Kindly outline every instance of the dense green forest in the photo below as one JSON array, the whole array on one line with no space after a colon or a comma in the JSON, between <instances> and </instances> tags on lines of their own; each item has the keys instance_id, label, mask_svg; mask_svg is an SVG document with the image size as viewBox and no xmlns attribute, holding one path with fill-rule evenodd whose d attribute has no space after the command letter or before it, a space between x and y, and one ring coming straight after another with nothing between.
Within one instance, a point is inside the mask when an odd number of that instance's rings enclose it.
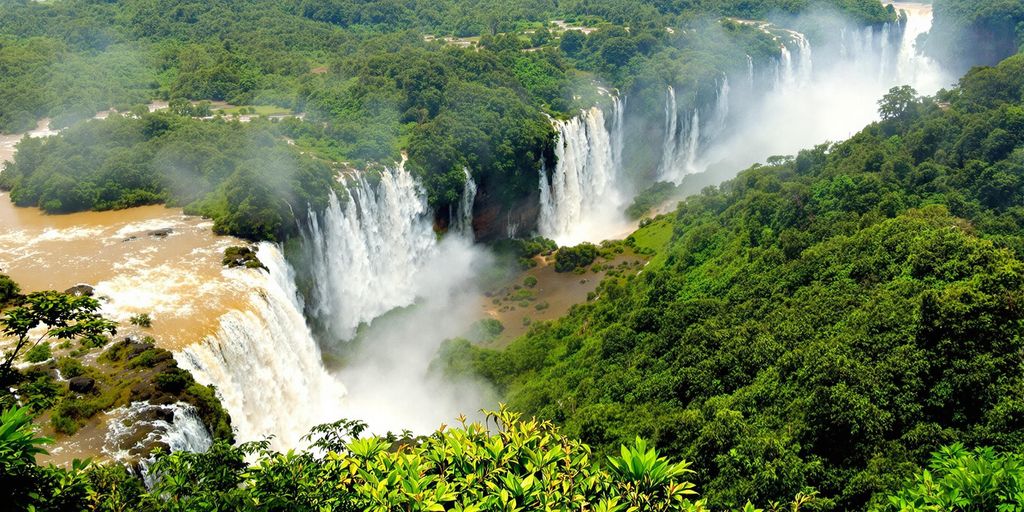
<instances>
[{"instance_id":1,"label":"dense green forest","mask_svg":"<svg viewBox=\"0 0 1024 512\"><path fill-rule=\"evenodd\" d=\"M504 351L493 351L454 342L445 357L458 368L473 367L503 390L513 409L556 422L604 454L636 435L651 439L668 454L692 461L696 482L714 508L785 499L809 487L819 491L822 509L861 510L927 461L929 451L950 442L1015 449L1024 441L1024 404L1021 400L1024 254L1024 54L990 68L976 68L957 87L934 98L918 98L910 88L895 88L881 104L884 119L844 142L825 145L745 171L734 180L683 201L666 222L651 223L634 236L650 238L646 230L672 229L671 240L638 276L605 280L593 301L575 308L565 319L538 325Z\"/></svg>"},{"instance_id":2,"label":"dense green forest","mask_svg":"<svg viewBox=\"0 0 1024 512\"><path fill-rule=\"evenodd\" d=\"M296 147L323 160L363 167L372 162L389 164L407 149L412 170L422 179L440 219L461 194L464 168L471 169L485 203L509 212L535 191L542 158L551 160L554 135L548 117L564 117L603 101L598 86L663 92L665 84L675 84L686 101L709 101L723 72L746 72L746 54L765 64L778 56L778 42L755 27L720 20L721 15L751 18L795 13L823 4L841 10L859 23L878 23L894 19L894 13L871 0L646 3L615 0L596 2L392 2L296 1L197 2L193 0L100 2L79 1L41 2L4 0L0 10L0 132L18 132L33 126L38 118L52 117L55 127L66 127L111 107L127 113L152 99L225 101L237 105L269 105L307 114L308 123L290 128ZM143 184L112 198L74 188L105 188L90 169L67 165L61 174L73 180L37 178L37 183L7 181L5 187L31 186L18 204L40 205L49 211L116 208L153 199L190 205L194 198L181 198ZM282 234L275 227L222 222L225 232L258 239ZM239 168L250 156L225 149L222 163ZM590 33L562 28L552 22L559 18L594 28ZM203 173L213 189L232 173ZM161 181L160 169L148 169L145 182ZM254 202L264 204L273 199L254 195Z\"/></svg>"},{"instance_id":3,"label":"dense green forest","mask_svg":"<svg viewBox=\"0 0 1024 512\"><path fill-rule=\"evenodd\" d=\"M295 213L324 205L332 183L333 170L322 161L300 155L280 140L287 122L279 126L268 122L244 123L216 120L202 121L168 112L157 112L90 121L77 125L58 136L44 139L30 138L21 141L16 159L0 176L0 187L12 189L11 198L18 206L39 205L45 212L58 213L97 209L114 209L164 202L185 207L187 212L213 218L216 231L253 239L280 240L296 230Z\"/></svg>"}]
</instances>

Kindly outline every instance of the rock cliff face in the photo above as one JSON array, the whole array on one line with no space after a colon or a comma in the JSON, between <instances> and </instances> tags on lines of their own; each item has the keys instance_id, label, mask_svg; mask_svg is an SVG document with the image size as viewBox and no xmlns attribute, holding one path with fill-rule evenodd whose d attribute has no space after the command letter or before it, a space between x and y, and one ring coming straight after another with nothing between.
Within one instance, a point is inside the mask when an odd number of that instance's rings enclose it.
<instances>
[{"instance_id":1,"label":"rock cliff face","mask_svg":"<svg viewBox=\"0 0 1024 512\"><path fill-rule=\"evenodd\" d=\"M540 211L540 195L539 189L510 206L504 205L497 201L493 194L488 194L486 190L479 191L474 209L473 228L477 242L491 242L507 238L528 237L537 230Z\"/></svg>"}]
</instances>

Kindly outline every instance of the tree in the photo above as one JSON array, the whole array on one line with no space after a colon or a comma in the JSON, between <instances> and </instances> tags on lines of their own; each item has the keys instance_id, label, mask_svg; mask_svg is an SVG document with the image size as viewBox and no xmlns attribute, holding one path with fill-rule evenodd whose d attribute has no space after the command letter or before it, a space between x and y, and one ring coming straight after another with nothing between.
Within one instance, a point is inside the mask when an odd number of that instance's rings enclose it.
<instances>
[{"instance_id":1,"label":"tree","mask_svg":"<svg viewBox=\"0 0 1024 512\"><path fill-rule=\"evenodd\" d=\"M893 87L879 102L879 113L883 121L904 120L911 116L914 112L918 103L917 91L911 86L903 85L905 86Z\"/></svg>"},{"instance_id":2,"label":"tree","mask_svg":"<svg viewBox=\"0 0 1024 512\"><path fill-rule=\"evenodd\" d=\"M570 56L576 56L583 48L586 37L581 31L575 30L566 30L561 37L560 47L563 52Z\"/></svg>"},{"instance_id":3,"label":"tree","mask_svg":"<svg viewBox=\"0 0 1024 512\"><path fill-rule=\"evenodd\" d=\"M21 305L8 310L0 322L4 334L17 340L13 349L9 351L0 367L0 382L6 381L12 373L12 365L24 348L32 348L48 338L69 340L77 338L96 339L106 335L113 336L116 332L116 324L97 314L101 303L90 297L79 297L54 291L46 291L29 294ZM31 332L40 327L46 328L37 336Z\"/></svg>"}]
</instances>

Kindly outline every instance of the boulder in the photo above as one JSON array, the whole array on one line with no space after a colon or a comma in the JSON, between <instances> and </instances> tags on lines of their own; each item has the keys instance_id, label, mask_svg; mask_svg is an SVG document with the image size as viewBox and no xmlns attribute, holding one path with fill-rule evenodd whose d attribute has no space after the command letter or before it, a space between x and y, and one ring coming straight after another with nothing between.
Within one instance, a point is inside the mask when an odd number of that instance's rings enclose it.
<instances>
[{"instance_id":1,"label":"boulder","mask_svg":"<svg viewBox=\"0 0 1024 512\"><path fill-rule=\"evenodd\" d=\"M71 391L82 394L91 392L95 387L95 380L91 378L82 376L70 378L68 384Z\"/></svg>"},{"instance_id":2,"label":"boulder","mask_svg":"<svg viewBox=\"0 0 1024 512\"><path fill-rule=\"evenodd\" d=\"M92 286L85 284L78 284L64 291L64 293L78 297L84 296L89 297L93 296L95 290Z\"/></svg>"},{"instance_id":3,"label":"boulder","mask_svg":"<svg viewBox=\"0 0 1024 512\"><path fill-rule=\"evenodd\" d=\"M168 236L173 232L173 228L161 228L163 229L152 230L147 232L147 235L150 236L160 238L164 238Z\"/></svg>"}]
</instances>

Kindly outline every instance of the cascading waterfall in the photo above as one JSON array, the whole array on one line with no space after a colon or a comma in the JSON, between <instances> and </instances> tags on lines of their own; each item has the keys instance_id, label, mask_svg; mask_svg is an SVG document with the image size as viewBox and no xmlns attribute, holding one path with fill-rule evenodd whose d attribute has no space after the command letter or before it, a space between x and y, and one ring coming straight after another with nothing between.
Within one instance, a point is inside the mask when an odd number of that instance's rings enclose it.
<instances>
[{"instance_id":1,"label":"cascading waterfall","mask_svg":"<svg viewBox=\"0 0 1024 512\"><path fill-rule=\"evenodd\" d=\"M695 107L693 111L693 115L687 130L688 136L685 153L685 164L682 169L683 175L691 173L695 171L697 154L699 150L701 125L700 124L700 112L699 107ZM681 178L681 176L676 179L677 183Z\"/></svg>"},{"instance_id":2,"label":"cascading waterfall","mask_svg":"<svg viewBox=\"0 0 1024 512\"><path fill-rule=\"evenodd\" d=\"M563 245L588 240L592 234L606 230L609 222L616 222L621 215L619 210L623 201L615 187L618 170L612 142L620 140L621 135L609 133L602 110L594 107L567 121L555 121L559 139L555 148L556 168L549 176L544 168L540 177L541 203L539 230L541 235L553 239ZM621 109L621 102L613 102L612 109ZM615 121L612 128L621 128L621 122ZM613 112L613 120L621 115L617 112Z\"/></svg>"},{"instance_id":3,"label":"cascading waterfall","mask_svg":"<svg viewBox=\"0 0 1024 512\"><path fill-rule=\"evenodd\" d=\"M171 452L184 451L198 453L207 451L213 443L212 438L199 416L194 406L183 403L157 405L146 402L134 402L107 413L111 418L105 436L103 451L113 459L126 462L133 457L145 456L154 443L164 443Z\"/></svg>"},{"instance_id":4,"label":"cascading waterfall","mask_svg":"<svg viewBox=\"0 0 1024 512\"><path fill-rule=\"evenodd\" d=\"M477 192L477 187L471 173L468 168L463 168L465 179L463 191L460 200L455 218L452 224L452 231L470 240L474 240L473 219L473 208Z\"/></svg>"},{"instance_id":5,"label":"cascading waterfall","mask_svg":"<svg viewBox=\"0 0 1024 512\"><path fill-rule=\"evenodd\" d=\"M404 161L398 167L381 171L379 183L375 186L363 175L353 178L344 192L344 202L332 192L328 206L323 213L310 212L310 224L304 245L309 254L310 272L315 276L309 313L335 340L348 340L353 338L359 326L397 307L408 306L414 302L417 294L414 277L423 264L437 248L425 192L404 166Z\"/></svg>"},{"instance_id":6,"label":"cascading waterfall","mask_svg":"<svg viewBox=\"0 0 1024 512\"><path fill-rule=\"evenodd\" d=\"M272 445L285 450L299 445L302 437L314 425L337 419L341 400L345 393L345 387L326 372L322 362L321 354L302 313L302 304L294 284L294 273L279 249L274 245L261 243L256 255L270 271L236 269L228 270L247 285L249 308L244 311L231 311L223 316L217 333L175 354L180 366L192 372L196 379L203 384L214 384L237 429L241 441L257 440L268 434L275 434Z\"/></svg>"},{"instance_id":7,"label":"cascading waterfall","mask_svg":"<svg viewBox=\"0 0 1024 512\"><path fill-rule=\"evenodd\" d=\"M612 152L613 162L616 168L620 170L623 168L623 163L622 156L624 145L624 114L626 107L626 99L615 96L612 98L613 104L612 110L613 116L612 133Z\"/></svg>"},{"instance_id":8,"label":"cascading waterfall","mask_svg":"<svg viewBox=\"0 0 1024 512\"><path fill-rule=\"evenodd\" d=\"M931 94L950 83L940 69L916 51L915 39L930 28L931 7L923 4L896 4L896 8L906 10L908 20L859 28L848 26L837 31L834 39L825 38L820 47L813 48L805 36L797 32L765 26L764 30L779 37L779 54L765 71L754 78L776 85L742 109L734 107L729 116L730 130L724 130L717 136L710 136L709 125L704 126L699 164L722 169L743 169L772 155L789 154L828 140L844 140L877 119L877 101L893 86L910 84L921 94Z\"/></svg>"},{"instance_id":9,"label":"cascading waterfall","mask_svg":"<svg viewBox=\"0 0 1024 512\"><path fill-rule=\"evenodd\" d=\"M678 113L677 108L675 90L673 86L669 86L666 93L665 110L665 134L663 142L663 146L662 165L659 174L662 179L671 179L674 172L672 168L676 160L677 134Z\"/></svg>"},{"instance_id":10,"label":"cascading waterfall","mask_svg":"<svg viewBox=\"0 0 1024 512\"><path fill-rule=\"evenodd\" d=\"M747 75L748 87L753 88L755 84L754 69L754 64L752 56L746 54L747 64Z\"/></svg>"},{"instance_id":11,"label":"cascading waterfall","mask_svg":"<svg viewBox=\"0 0 1024 512\"><path fill-rule=\"evenodd\" d=\"M724 75L716 99L714 114L710 125L710 129L706 133L706 137L710 139L717 137L725 128L729 114L730 106L730 95L731 89L728 76Z\"/></svg>"}]
</instances>

